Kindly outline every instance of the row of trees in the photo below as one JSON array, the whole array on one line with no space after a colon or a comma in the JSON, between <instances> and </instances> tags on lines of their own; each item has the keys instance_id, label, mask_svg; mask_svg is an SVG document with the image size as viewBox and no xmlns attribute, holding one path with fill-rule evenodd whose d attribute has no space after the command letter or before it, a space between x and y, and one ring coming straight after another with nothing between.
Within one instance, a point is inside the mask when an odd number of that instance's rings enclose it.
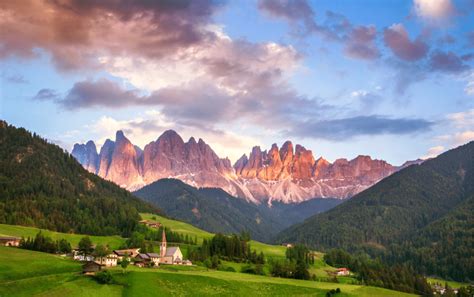
<instances>
[{"instance_id":1,"label":"row of trees","mask_svg":"<svg viewBox=\"0 0 474 297\"><path fill-rule=\"evenodd\" d=\"M51 253L70 253L72 249L70 244L67 240L63 239L58 240L54 241L51 237L43 235L41 231L33 238L22 238L20 241L19 247L25 249L44 252Z\"/></svg>"},{"instance_id":2,"label":"row of trees","mask_svg":"<svg viewBox=\"0 0 474 297\"><path fill-rule=\"evenodd\" d=\"M417 294L425 296L432 296L433 294L431 287L424 276L416 273L412 267L405 265L398 265L390 266L381 262L379 259L374 260L370 259L367 255L361 254L354 256L340 249L334 249L327 252L324 257L327 264L336 267L346 267L357 274L356 278L362 283L366 285L382 287L394 290Z\"/></svg>"},{"instance_id":3,"label":"row of trees","mask_svg":"<svg viewBox=\"0 0 474 297\"><path fill-rule=\"evenodd\" d=\"M303 245L294 245L296 246L287 248L286 253L286 260L278 260L270 261L270 271L272 276L279 277L301 279L307 280L311 278L310 274L308 270L310 264L314 264L314 254L309 250L307 246Z\"/></svg>"},{"instance_id":4,"label":"row of trees","mask_svg":"<svg viewBox=\"0 0 474 297\"><path fill-rule=\"evenodd\" d=\"M265 258L263 252L258 254L255 250L252 251L249 242L249 238L245 236L235 234L231 236L227 236L222 234L216 234L212 239L208 240L204 239L202 245L199 247L189 250L189 258L194 261L204 261L209 258L216 257L225 260L237 262L246 262L256 264L265 264Z\"/></svg>"}]
</instances>

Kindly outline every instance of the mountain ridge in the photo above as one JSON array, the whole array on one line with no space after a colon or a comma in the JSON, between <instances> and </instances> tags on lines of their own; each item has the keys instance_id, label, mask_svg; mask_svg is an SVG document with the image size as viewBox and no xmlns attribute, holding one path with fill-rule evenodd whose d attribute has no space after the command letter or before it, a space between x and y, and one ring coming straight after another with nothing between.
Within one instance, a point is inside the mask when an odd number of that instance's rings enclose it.
<instances>
[{"instance_id":1,"label":"mountain ridge","mask_svg":"<svg viewBox=\"0 0 474 297\"><path fill-rule=\"evenodd\" d=\"M143 150L132 144L122 131L117 131L115 142L107 138L98 155L94 142L89 141L85 144L75 144L71 154L88 170L133 191L162 178L177 178L190 185L198 187L218 187L230 194L258 204L265 202L270 204L274 201L287 203L300 202L315 198L324 198L328 197L343 199L351 197L397 171L403 167L396 167L384 161L361 155L351 160L340 158L331 163L322 157L315 159L311 151L298 144L294 147L292 141L287 141L279 148L277 144L273 144L270 150L263 150L258 146L253 147L249 157L245 154L232 165L228 158L220 158L204 140L192 137L186 142L174 130L167 130L154 141L147 144Z\"/></svg>"}]
</instances>

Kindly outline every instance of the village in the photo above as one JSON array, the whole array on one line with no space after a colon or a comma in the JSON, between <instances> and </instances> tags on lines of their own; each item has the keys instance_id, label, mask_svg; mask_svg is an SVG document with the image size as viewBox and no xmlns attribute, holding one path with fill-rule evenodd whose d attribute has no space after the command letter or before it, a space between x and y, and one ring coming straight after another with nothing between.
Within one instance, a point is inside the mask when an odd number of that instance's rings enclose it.
<instances>
[{"instance_id":1,"label":"village","mask_svg":"<svg viewBox=\"0 0 474 297\"><path fill-rule=\"evenodd\" d=\"M70 253L62 255L71 258L76 261L84 262L83 269L83 274L92 275L106 267L114 267L125 261L138 267L147 268L157 267L161 265L182 265L193 266L191 260L183 259L183 255L179 246L174 246L168 247L164 228L162 234L162 239L160 245L159 253L151 252L140 253L141 248L131 248L114 250L110 253L102 255L94 255L94 253L85 253L78 248L72 249ZM0 239L0 245L11 247L20 247L22 238L11 236L2 236ZM151 228L157 229L162 226L160 223L144 220L139 223Z\"/></svg>"},{"instance_id":2,"label":"village","mask_svg":"<svg viewBox=\"0 0 474 297\"><path fill-rule=\"evenodd\" d=\"M112 267L116 266L123 261L129 262L138 267L157 267L161 265L186 265L191 266L192 262L189 260L183 259L183 255L179 247L180 246L172 247L168 247L165 231L163 229L162 236L162 240L160 244L160 249L159 253L140 253L140 248L132 248L115 250L111 253L107 255L99 257L95 257L88 255L81 254L78 250L73 250L72 256L74 260L86 262L83 266L83 274L93 274L98 271L99 271L104 267Z\"/></svg>"}]
</instances>

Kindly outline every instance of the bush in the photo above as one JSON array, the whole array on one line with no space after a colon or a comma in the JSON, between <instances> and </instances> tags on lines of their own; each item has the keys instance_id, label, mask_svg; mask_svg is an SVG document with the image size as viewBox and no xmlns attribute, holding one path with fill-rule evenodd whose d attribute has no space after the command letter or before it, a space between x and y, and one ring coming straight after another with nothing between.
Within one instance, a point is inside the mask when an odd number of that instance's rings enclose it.
<instances>
[{"instance_id":1,"label":"bush","mask_svg":"<svg viewBox=\"0 0 474 297\"><path fill-rule=\"evenodd\" d=\"M113 277L111 273L107 270L106 270L96 273L96 275L94 277L98 283L103 284L111 284L113 281Z\"/></svg>"},{"instance_id":2,"label":"bush","mask_svg":"<svg viewBox=\"0 0 474 297\"><path fill-rule=\"evenodd\" d=\"M232 267L227 267L226 266L225 271L230 272L236 272L236 270Z\"/></svg>"}]
</instances>

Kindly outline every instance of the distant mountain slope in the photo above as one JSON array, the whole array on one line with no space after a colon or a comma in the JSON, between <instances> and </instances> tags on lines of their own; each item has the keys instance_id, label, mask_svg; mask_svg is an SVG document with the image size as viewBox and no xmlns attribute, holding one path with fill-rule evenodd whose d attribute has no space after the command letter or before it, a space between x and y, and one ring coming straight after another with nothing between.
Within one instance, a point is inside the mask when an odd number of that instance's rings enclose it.
<instances>
[{"instance_id":1,"label":"distant mountain slope","mask_svg":"<svg viewBox=\"0 0 474 297\"><path fill-rule=\"evenodd\" d=\"M325 249L335 247L350 249L364 248L373 252L384 252L387 259L413 261L414 257L423 257L427 255L437 255L438 259L426 259L422 267L415 267L428 273L438 273L442 276L461 277L453 272L457 269L450 259L450 241L461 243L455 249L462 252L455 261L465 263L471 277L474 273L474 254L472 243L474 225L471 200L474 193L474 142L465 145L447 152L420 165L413 165L394 174L342 204L322 214L311 217L301 224L295 225L284 231L277 237L279 241L303 242L317 248ZM412 249L413 254L409 256L400 249L401 243L405 243L404 249ZM438 263L445 263L444 271L440 268ZM447 247L445 251L439 251L439 247Z\"/></svg>"},{"instance_id":2,"label":"distant mountain slope","mask_svg":"<svg viewBox=\"0 0 474 297\"><path fill-rule=\"evenodd\" d=\"M259 240L268 241L273 233L284 228L282 225L270 217L267 212L260 210L257 205L245 201L231 196L221 189L213 188L207 188L197 189L175 179L161 179L135 192L135 195L150 202L159 207L169 216L182 220L210 232L217 233L238 233L247 230L251 233L253 238Z\"/></svg>"},{"instance_id":3,"label":"distant mountain slope","mask_svg":"<svg viewBox=\"0 0 474 297\"><path fill-rule=\"evenodd\" d=\"M136 190L146 185L163 178L175 178L195 187L221 188L232 196L239 197L258 204L265 201L289 203L297 203L315 198L348 198L371 186L380 180L400 169L382 160L375 160L368 156L358 156L352 160L338 159L332 164L321 157L315 160L312 152L297 144L294 148L290 141L286 141L280 149L275 143L270 150L262 150L257 145L248 156L244 154L232 167L229 159L219 157L208 144L201 139L197 141L192 137L186 142L174 130L169 130L144 147L143 151L131 143L121 131L117 131L115 141L107 139L98 154L94 142L90 141L85 144L75 144L71 153L87 170L130 190Z\"/></svg>"},{"instance_id":4,"label":"distant mountain slope","mask_svg":"<svg viewBox=\"0 0 474 297\"><path fill-rule=\"evenodd\" d=\"M57 146L49 143L35 134L34 135L22 128L16 128L0 120L0 223L13 224L38 227L61 232L71 232L96 235L129 234L139 219L138 211L150 211L157 212L156 208L142 201L116 185L88 172L70 155Z\"/></svg>"},{"instance_id":5,"label":"distant mountain slope","mask_svg":"<svg viewBox=\"0 0 474 297\"><path fill-rule=\"evenodd\" d=\"M134 194L164 210L167 215L187 222L213 233L238 233L245 230L249 231L254 239L258 240L267 241L278 232L291 225L302 221L311 215L325 211L340 203L340 199L314 199L298 204L275 203L271 208L266 203L258 205L233 197L226 192L219 188L202 188L198 189L188 185L177 179L161 179L133 193Z\"/></svg>"}]
</instances>

